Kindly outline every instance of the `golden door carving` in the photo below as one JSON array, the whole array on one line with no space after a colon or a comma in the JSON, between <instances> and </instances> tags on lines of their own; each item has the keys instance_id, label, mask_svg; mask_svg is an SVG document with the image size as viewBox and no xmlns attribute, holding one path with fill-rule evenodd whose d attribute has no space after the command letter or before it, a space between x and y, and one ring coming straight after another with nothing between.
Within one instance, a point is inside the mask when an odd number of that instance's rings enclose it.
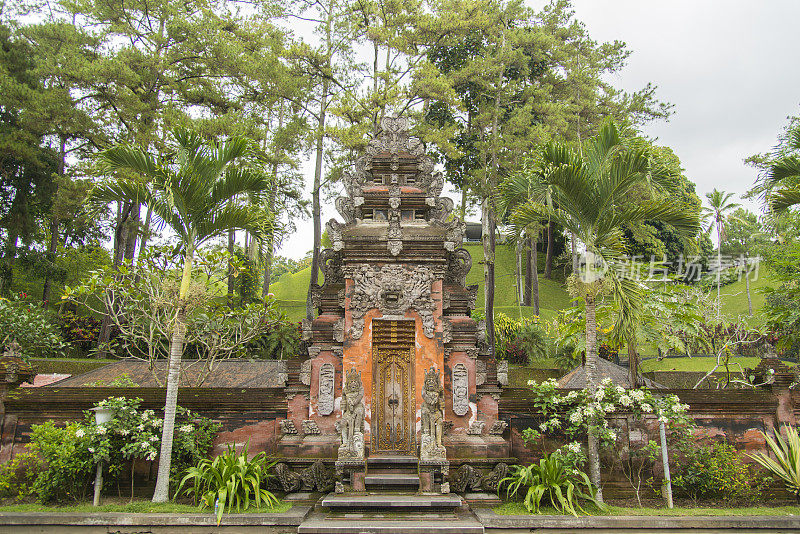
<instances>
[{"instance_id":1,"label":"golden door carving","mask_svg":"<svg viewBox=\"0 0 800 534\"><path fill-rule=\"evenodd\" d=\"M413 341L414 323L407 324L403 321L375 321L373 343L373 359L375 363L375 400L373 404L377 409L376 418L373 428L377 434L376 444L373 446L376 452L410 453L415 443L413 428L413 418L415 413L414 392L413 362L415 355ZM408 330L411 326L410 337Z\"/></svg>"}]
</instances>

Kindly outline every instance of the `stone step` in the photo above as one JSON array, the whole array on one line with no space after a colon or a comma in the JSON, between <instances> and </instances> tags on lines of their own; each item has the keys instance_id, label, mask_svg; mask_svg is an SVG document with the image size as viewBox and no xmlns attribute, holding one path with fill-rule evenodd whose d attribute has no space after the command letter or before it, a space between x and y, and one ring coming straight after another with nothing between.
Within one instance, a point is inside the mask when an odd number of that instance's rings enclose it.
<instances>
[{"instance_id":1,"label":"stone step","mask_svg":"<svg viewBox=\"0 0 800 534\"><path fill-rule=\"evenodd\" d=\"M378 466L417 466L419 462L418 458L414 456L390 455L375 455L367 458L367 467Z\"/></svg>"},{"instance_id":2,"label":"stone step","mask_svg":"<svg viewBox=\"0 0 800 534\"><path fill-rule=\"evenodd\" d=\"M372 510L403 509L423 510L428 509L453 509L461 507L462 503L461 497L455 494L431 494L387 493L345 494L338 494L330 493L322 499L321 505L333 511L344 509L368 509Z\"/></svg>"},{"instance_id":3,"label":"stone step","mask_svg":"<svg viewBox=\"0 0 800 534\"><path fill-rule=\"evenodd\" d=\"M417 474L405 473L379 473L375 474L371 473L365 476L365 482L366 486L407 486L418 487L420 483L420 479Z\"/></svg>"},{"instance_id":4,"label":"stone step","mask_svg":"<svg viewBox=\"0 0 800 534\"><path fill-rule=\"evenodd\" d=\"M305 521L298 527L297 534L426 534L430 533L439 534L484 534L483 525L474 519L424 520L426 521L400 519L396 520L376 520L367 518L359 520L352 519L348 520L310 519Z\"/></svg>"}]
</instances>

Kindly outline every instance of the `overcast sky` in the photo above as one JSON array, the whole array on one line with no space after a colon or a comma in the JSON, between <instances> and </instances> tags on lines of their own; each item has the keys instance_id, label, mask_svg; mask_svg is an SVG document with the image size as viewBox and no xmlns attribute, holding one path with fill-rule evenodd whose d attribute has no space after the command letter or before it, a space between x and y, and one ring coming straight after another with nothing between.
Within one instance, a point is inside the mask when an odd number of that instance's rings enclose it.
<instances>
[{"instance_id":1,"label":"overcast sky","mask_svg":"<svg viewBox=\"0 0 800 534\"><path fill-rule=\"evenodd\" d=\"M755 170L744 165L743 160L753 154L767 151L774 145L788 115L800 115L800 65L797 42L797 23L800 18L800 2L793 0L738 1L680 0L573 0L577 18L585 23L591 37L599 41L623 40L633 53L624 69L612 78L616 86L634 92L650 82L658 86L658 97L675 105L675 112L668 122L660 121L645 126L645 134L658 138L658 144L670 146L681 159L687 177L697 184L697 193L702 198L715 187L741 195L749 188L756 177ZM311 249L312 222L298 222L298 231L285 242L278 254L298 259ZM323 213L323 223L336 214L330 206ZM751 209L758 209L753 202L743 202ZM528 0L534 8L544 3ZM314 169L307 165L306 171L310 176Z\"/></svg>"}]
</instances>

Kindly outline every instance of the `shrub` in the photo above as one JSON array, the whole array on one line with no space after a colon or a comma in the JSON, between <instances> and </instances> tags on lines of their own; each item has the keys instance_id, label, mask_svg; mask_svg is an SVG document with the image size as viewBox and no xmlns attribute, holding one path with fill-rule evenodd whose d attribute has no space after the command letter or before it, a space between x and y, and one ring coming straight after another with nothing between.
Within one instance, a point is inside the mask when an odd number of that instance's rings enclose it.
<instances>
[{"instance_id":1,"label":"shrub","mask_svg":"<svg viewBox=\"0 0 800 534\"><path fill-rule=\"evenodd\" d=\"M772 480L756 470L743 462L732 445L720 442L709 445L691 444L678 459L675 470L676 475L672 475L672 485L677 496L689 497L696 501L700 499L720 499L730 502L752 502L757 500Z\"/></svg>"},{"instance_id":2,"label":"shrub","mask_svg":"<svg viewBox=\"0 0 800 534\"><path fill-rule=\"evenodd\" d=\"M90 447L90 440L79 423L72 423L64 427L57 427L51 422L32 426L30 451L39 456L41 463L37 468L35 476L28 472L32 478L31 491L41 502L68 501L78 502L84 498L95 470L95 464Z\"/></svg>"},{"instance_id":3,"label":"shrub","mask_svg":"<svg viewBox=\"0 0 800 534\"><path fill-rule=\"evenodd\" d=\"M90 350L97 342L101 327L101 321L93 317L78 315L71 311L66 311L59 317L60 327L64 339L69 342L85 351Z\"/></svg>"},{"instance_id":4,"label":"shrub","mask_svg":"<svg viewBox=\"0 0 800 534\"><path fill-rule=\"evenodd\" d=\"M251 460L247 459L247 444L239 454L234 445L229 444L227 451L213 459L201 459L196 466L189 467L179 485L176 496L183 492L188 495L193 495L195 501L200 507L213 508L218 500L219 505L216 511L218 525L225 510L231 512L235 504L237 512L248 508L253 500L257 507L274 505L279 501L272 493L261 487L270 477L268 471L276 462L269 463L266 454L262 452L254 456ZM183 489L187 481L193 484Z\"/></svg>"},{"instance_id":5,"label":"shrub","mask_svg":"<svg viewBox=\"0 0 800 534\"><path fill-rule=\"evenodd\" d=\"M786 435L785 441L778 432L774 438L762 433L771 451L775 456L775 460L763 453L758 453L749 456L762 466L785 482L786 489L796 497L800 499L800 437L797 429L788 425L784 425L784 431Z\"/></svg>"},{"instance_id":6,"label":"shrub","mask_svg":"<svg viewBox=\"0 0 800 534\"><path fill-rule=\"evenodd\" d=\"M30 485L32 481L31 475L37 472L39 461L38 456L30 450L25 450L6 463L0 465L0 497L20 499L29 496L31 491Z\"/></svg>"},{"instance_id":7,"label":"shrub","mask_svg":"<svg viewBox=\"0 0 800 534\"><path fill-rule=\"evenodd\" d=\"M577 517L577 511L585 512L581 506L581 501L590 502L599 508L604 507L596 498L597 489L590 481L587 475L582 471L570 467L566 461L559 455L555 454L545 455L539 462L526 466L512 466L512 471L510 476L503 479L500 485L507 484L506 491L507 496L514 496L526 487L523 503L528 511L534 513L539 513L542 502L551 505L560 513L569 513Z\"/></svg>"},{"instance_id":8,"label":"shrub","mask_svg":"<svg viewBox=\"0 0 800 534\"><path fill-rule=\"evenodd\" d=\"M26 301L22 297L11 300L0 298L0 342L4 345L16 340L21 347L23 357L47 357L62 356L67 345L63 341L53 313L41 307L39 303L35 304Z\"/></svg>"}]
</instances>

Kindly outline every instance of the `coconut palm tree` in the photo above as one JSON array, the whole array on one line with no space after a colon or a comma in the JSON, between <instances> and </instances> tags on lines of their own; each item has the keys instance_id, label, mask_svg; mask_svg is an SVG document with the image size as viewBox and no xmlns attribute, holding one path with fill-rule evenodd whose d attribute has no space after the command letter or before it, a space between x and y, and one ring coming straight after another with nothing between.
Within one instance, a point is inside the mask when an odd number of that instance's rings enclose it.
<instances>
[{"instance_id":1,"label":"coconut palm tree","mask_svg":"<svg viewBox=\"0 0 800 534\"><path fill-rule=\"evenodd\" d=\"M654 164L647 148L634 148L624 143L617 127L613 123L603 126L597 136L588 141L581 156L560 144L548 144L542 148L542 160L554 162L542 176L551 190L552 204L544 203L534 198L514 209L510 219L521 228L548 218L573 233L586 248L584 268L570 280L575 292L586 304L585 342L587 389L593 396L598 386L597 358L596 301L607 289L612 293L620 309L618 324L625 331L634 331L641 302L641 285L613 267L627 255L627 243L624 237L624 227L650 221L659 221L672 225L680 235L695 236L700 226L697 214L684 212L673 200L652 196L637 203L631 201L641 196L633 194L642 187L665 190L672 179L672 174ZM590 477L599 490L598 497L602 500L597 429L590 424L588 434Z\"/></svg>"},{"instance_id":2,"label":"coconut palm tree","mask_svg":"<svg viewBox=\"0 0 800 534\"><path fill-rule=\"evenodd\" d=\"M786 211L789 207L800 204L800 126L795 126L788 133L788 145L783 153L775 155L767 168L767 171L759 188L764 190L766 199L770 210L777 214Z\"/></svg>"},{"instance_id":3,"label":"coconut palm tree","mask_svg":"<svg viewBox=\"0 0 800 534\"><path fill-rule=\"evenodd\" d=\"M732 193L727 193L714 188L712 192L705 194L710 206L702 208L706 215L709 226L709 230L715 227L716 231L718 244L717 251L717 317L719 318L721 311L720 289L721 287L721 248L724 237L724 223L730 217L729 213L740 206L738 203L731 202L731 198L735 195Z\"/></svg>"},{"instance_id":4,"label":"coconut palm tree","mask_svg":"<svg viewBox=\"0 0 800 534\"><path fill-rule=\"evenodd\" d=\"M268 190L270 183L266 176L246 163L250 153L250 142L241 138L233 138L223 142L207 144L197 132L181 128L172 132L177 144L176 151L168 160L160 161L141 148L127 145L117 145L100 153L99 160L104 170L117 176L97 184L90 192L86 200L88 209L93 212L102 211L110 202L129 202L140 203L152 211L157 223L168 227L175 233L184 256L184 267L178 296L177 309L170 346L162 441L157 479L153 502L165 502L168 497L172 444L180 371L185 335L186 296L191 282L193 258L198 247L209 240L226 234L231 229L245 230L257 237L263 233L267 218L264 211L244 204L241 200L248 195L259 195ZM143 179L129 178L136 174Z\"/></svg>"}]
</instances>

